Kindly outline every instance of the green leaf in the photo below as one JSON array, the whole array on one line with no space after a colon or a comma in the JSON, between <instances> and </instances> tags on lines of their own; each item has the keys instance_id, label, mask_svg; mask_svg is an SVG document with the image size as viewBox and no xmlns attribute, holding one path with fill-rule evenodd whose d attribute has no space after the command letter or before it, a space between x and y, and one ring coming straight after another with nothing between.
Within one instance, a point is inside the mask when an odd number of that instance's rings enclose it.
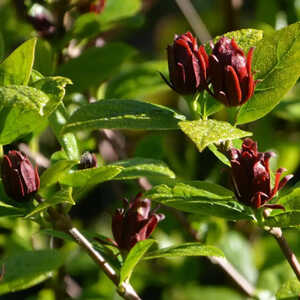
<instances>
[{"instance_id":1,"label":"green leaf","mask_svg":"<svg viewBox=\"0 0 300 300\"><path fill-rule=\"evenodd\" d=\"M89 129L105 128L120 129L130 129L153 130L163 130L178 129L178 122L186 118L182 115L178 114L172 110L163 106L151 104L146 102L131 100L103 100L97 102L82 106L71 116L68 122L63 128L62 132L68 132Z\"/></svg>"},{"instance_id":2,"label":"green leaf","mask_svg":"<svg viewBox=\"0 0 300 300\"><path fill-rule=\"evenodd\" d=\"M283 196L279 197L277 201L276 200L276 204L280 204L284 206L286 210L300 210L300 187L296 187L289 192Z\"/></svg>"},{"instance_id":3,"label":"green leaf","mask_svg":"<svg viewBox=\"0 0 300 300\"><path fill-rule=\"evenodd\" d=\"M49 101L44 109L46 114L49 114L53 112L61 102L64 97L65 93L65 86L69 84L73 84L71 80L67 78L59 76L55 76L57 77L46 77L34 82L31 86L45 93L49 97L50 101Z\"/></svg>"},{"instance_id":4,"label":"green leaf","mask_svg":"<svg viewBox=\"0 0 300 300\"><path fill-rule=\"evenodd\" d=\"M141 64L136 65L132 68L128 70L123 72L117 76L112 79L108 84L105 93L105 98L114 98L137 99L142 98L149 95L162 91L170 90L168 86L162 79L159 72L166 74L168 73L168 67L166 61L152 61Z\"/></svg>"},{"instance_id":5,"label":"green leaf","mask_svg":"<svg viewBox=\"0 0 300 300\"><path fill-rule=\"evenodd\" d=\"M276 227L286 228L293 227L299 227L300 225L300 210L295 210L293 211L288 211L274 215L269 217L264 220L264 224L265 226Z\"/></svg>"},{"instance_id":6,"label":"green leaf","mask_svg":"<svg viewBox=\"0 0 300 300\"><path fill-rule=\"evenodd\" d=\"M222 251L216 247L212 246L204 245L201 243L193 242L195 243L186 243L175 246L164 248L148 253L144 258L145 260L159 258L185 257L186 256L214 256L223 257L224 255Z\"/></svg>"},{"instance_id":7,"label":"green leaf","mask_svg":"<svg viewBox=\"0 0 300 300\"><path fill-rule=\"evenodd\" d=\"M5 51L5 47L4 42L3 35L0 31L0 60L1 62L4 56Z\"/></svg>"},{"instance_id":8,"label":"green leaf","mask_svg":"<svg viewBox=\"0 0 300 300\"><path fill-rule=\"evenodd\" d=\"M220 143L228 140L232 140L252 135L252 133L241 130L233 126L226 122L209 119L210 120L185 121L178 123L181 129L196 145L201 153L208 145L216 143Z\"/></svg>"},{"instance_id":9,"label":"green leaf","mask_svg":"<svg viewBox=\"0 0 300 300\"><path fill-rule=\"evenodd\" d=\"M51 185L59 181L60 177L61 177L72 167L79 162L76 161L62 160L59 160L43 172L40 178L41 183L39 188L43 188L49 185Z\"/></svg>"},{"instance_id":10,"label":"green leaf","mask_svg":"<svg viewBox=\"0 0 300 300\"><path fill-rule=\"evenodd\" d=\"M54 250L37 250L33 251L29 251L19 252L17 254L9 256L1 260L0 264L5 266L5 273L3 278L0 282L0 293L1 295L6 293L13 292L25 289L35 285L45 280L53 275L53 271L57 269L62 265L64 261L62 255L58 251Z\"/></svg>"},{"instance_id":11,"label":"green leaf","mask_svg":"<svg viewBox=\"0 0 300 300\"><path fill-rule=\"evenodd\" d=\"M224 253L226 258L236 269L239 272L252 284L256 283L258 275L258 271L255 264L257 256L254 249L251 246L248 239L241 234L235 231L229 231L224 235L218 245Z\"/></svg>"},{"instance_id":12,"label":"green leaf","mask_svg":"<svg viewBox=\"0 0 300 300\"><path fill-rule=\"evenodd\" d=\"M125 281L129 281L133 271L136 266L143 257L147 251L153 244L155 241L150 239L146 239L137 243L130 251L127 256L125 261L121 268L120 273L120 283L124 282Z\"/></svg>"},{"instance_id":13,"label":"green leaf","mask_svg":"<svg viewBox=\"0 0 300 300\"><path fill-rule=\"evenodd\" d=\"M59 142L63 148L69 160L78 160L80 159L80 155L78 146L76 138L74 134L72 133L61 134L61 130L66 123L69 117L65 107L64 106L62 102L50 116L49 119L50 125L54 132Z\"/></svg>"},{"instance_id":14,"label":"green leaf","mask_svg":"<svg viewBox=\"0 0 300 300\"><path fill-rule=\"evenodd\" d=\"M20 46L9 56L0 64L0 86L17 85L27 85L29 81L30 76L34 60L34 56L36 41L36 37L25 42Z\"/></svg>"},{"instance_id":15,"label":"green leaf","mask_svg":"<svg viewBox=\"0 0 300 300\"><path fill-rule=\"evenodd\" d=\"M279 300L299 300L300 290L300 281L295 278L296 279L292 279L284 283L280 288L276 294L276 299Z\"/></svg>"},{"instance_id":16,"label":"green leaf","mask_svg":"<svg viewBox=\"0 0 300 300\"><path fill-rule=\"evenodd\" d=\"M247 53L251 47L255 46L263 37L263 31L261 30L253 29L249 28L247 29L243 29L226 33L222 36L225 36L231 39L234 38L238 45L242 48L245 53ZM215 43L222 37L218 36L214 38L214 43ZM207 43L205 47L209 47L209 43Z\"/></svg>"},{"instance_id":17,"label":"green leaf","mask_svg":"<svg viewBox=\"0 0 300 300\"><path fill-rule=\"evenodd\" d=\"M47 105L51 100L46 94L39 90L32 87L11 85L7 87L0 87L0 144L6 144L10 143L20 136L31 132L38 129L45 120L49 111L46 110Z\"/></svg>"},{"instance_id":18,"label":"green leaf","mask_svg":"<svg viewBox=\"0 0 300 300\"><path fill-rule=\"evenodd\" d=\"M214 144L210 144L208 147L211 152L223 163L228 166L231 167L230 161L228 159L224 154L220 152Z\"/></svg>"},{"instance_id":19,"label":"green leaf","mask_svg":"<svg viewBox=\"0 0 300 300\"><path fill-rule=\"evenodd\" d=\"M43 202L29 211L30 212L27 212L26 218L32 217L34 215L45 210L50 207L53 207L60 203L67 203L72 205L76 205L72 197L72 189L71 187L67 187L63 186L62 189L53 194L50 198L48 198Z\"/></svg>"},{"instance_id":20,"label":"green leaf","mask_svg":"<svg viewBox=\"0 0 300 300\"><path fill-rule=\"evenodd\" d=\"M121 172L113 180L118 180L135 179L141 177L164 177L175 178L175 175L173 171L171 171L165 163L159 160L143 158L136 157L131 159L126 160L117 162L110 165L121 166L122 168Z\"/></svg>"},{"instance_id":21,"label":"green leaf","mask_svg":"<svg viewBox=\"0 0 300 300\"><path fill-rule=\"evenodd\" d=\"M83 54L76 58L70 60L59 68L58 73L59 74L66 77L71 78L74 84L71 91L83 91L89 88L98 86L102 82L108 79L119 72L121 65L135 54L135 50L131 47L125 44L119 43L110 43L100 48L96 47L90 48L83 52Z\"/></svg>"},{"instance_id":22,"label":"green leaf","mask_svg":"<svg viewBox=\"0 0 300 300\"><path fill-rule=\"evenodd\" d=\"M112 179L121 172L122 168L122 167L115 166L111 165L112 166L103 166L95 168L92 168L80 170L72 170L67 174L59 178L59 182L63 184L69 185L75 187L85 187L85 186L98 184L102 182L107 181Z\"/></svg>"},{"instance_id":23,"label":"green leaf","mask_svg":"<svg viewBox=\"0 0 300 300\"><path fill-rule=\"evenodd\" d=\"M242 106L237 119L237 124L242 124L254 121L262 117L272 110L279 102L286 93L293 87L300 75L300 22L297 22L278 31L271 35L265 37L257 43L253 58L253 68L257 73L256 78L263 81L257 85L254 96L244 105Z\"/></svg>"},{"instance_id":24,"label":"green leaf","mask_svg":"<svg viewBox=\"0 0 300 300\"><path fill-rule=\"evenodd\" d=\"M0 202L0 217L17 217L24 216L24 210L20 208L14 207Z\"/></svg>"},{"instance_id":25,"label":"green leaf","mask_svg":"<svg viewBox=\"0 0 300 300\"><path fill-rule=\"evenodd\" d=\"M232 220L245 219L252 219L252 212L250 208L243 205L234 200L234 196L232 192L221 186L209 182L201 181L187 181L189 182L178 183L168 186L164 184L155 186L144 194L144 197L150 198L152 200L177 209L186 212L204 215L216 216Z\"/></svg>"},{"instance_id":26,"label":"green leaf","mask_svg":"<svg viewBox=\"0 0 300 300\"><path fill-rule=\"evenodd\" d=\"M84 14L78 17L75 22L72 35L78 38L84 38L88 37L93 36L101 32L109 29L118 23L117 22L134 15L140 10L141 6L141 0L107 0L105 6L104 10L99 14L90 13Z\"/></svg>"}]
</instances>

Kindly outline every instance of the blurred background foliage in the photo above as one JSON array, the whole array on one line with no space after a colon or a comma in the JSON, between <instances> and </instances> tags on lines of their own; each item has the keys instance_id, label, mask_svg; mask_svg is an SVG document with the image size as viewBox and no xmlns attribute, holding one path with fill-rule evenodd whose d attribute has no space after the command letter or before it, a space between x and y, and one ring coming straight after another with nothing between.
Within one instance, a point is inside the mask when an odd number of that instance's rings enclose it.
<instances>
[{"instance_id":1,"label":"blurred background foliage","mask_svg":"<svg viewBox=\"0 0 300 300\"><path fill-rule=\"evenodd\" d=\"M174 36L192 29L174 0L108 0L103 11L98 14L89 12L90 0L0 0L0 59L4 58L25 40L35 36L39 37L34 68L45 75L61 75L71 78L74 84L68 88L64 101L70 113L82 105L100 99L136 99L169 106L185 114L189 114L185 102L162 81L158 72L167 73L166 46L172 42ZM63 251L67 257L66 263L51 279L24 291L2 295L0 299L50 300L55 299L118 299L113 285L85 254L73 243L50 238L46 233L40 232L37 225L29 221L0 218L0 251L3 256L16 254L21 250L41 249L52 243ZM77 133L82 151L90 151L96 153L100 163L119 160L128 157L144 157L164 160L180 179L209 180L230 187L228 169L218 161L207 148L201 155L194 146L180 131L158 132L97 130ZM294 276L273 239L246 222L229 223L221 219L188 215L189 220L201 241L221 247L230 262L252 283L265 291L261 299L275 299L274 295L281 285ZM205 258L180 258L143 262L136 270L132 282L143 299L202 300L237 300L246 298L229 278L220 269ZM300 17L300 0L192 0L193 5L212 37L226 32L243 28L263 29L265 35L274 30L298 21ZM273 150L279 155L272 162L272 169L283 166L296 175L291 184L298 181L300 176L300 88L299 83L272 112L262 119L243 126L245 130L252 131L261 151ZM131 198L141 189L136 181L114 181L99 185L71 210L73 221L85 230L111 236L110 225L112 211L121 205L120 200L124 197ZM52 132L47 128L41 128L38 135L25 136L14 144L6 146L6 150L28 143L33 153L39 152L47 159L60 148ZM159 225L154 235L162 246L192 240L172 213L161 208L167 219ZM295 252L300 256L299 232L287 231L286 236ZM215 117L221 120L229 119L228 110L221 110ZM46 16L49 23L39 23L35 20L41 15Z\"/></svg>"}]
</instances>

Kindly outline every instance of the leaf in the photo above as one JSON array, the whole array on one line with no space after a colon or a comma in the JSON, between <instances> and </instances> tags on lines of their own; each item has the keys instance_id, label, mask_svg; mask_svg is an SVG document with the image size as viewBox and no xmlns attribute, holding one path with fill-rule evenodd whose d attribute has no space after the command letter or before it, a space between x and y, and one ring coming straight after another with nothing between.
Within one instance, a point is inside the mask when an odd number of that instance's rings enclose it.
<instances>
[{"instance_id":1,"label":"leaf","mask_svg":"<svg viewBox=\"0 0 300 300\"><path fill-rule=\"evenodd\" d=\"M3 59L3 58L5 51L5 47L4 42L3 35L0 31L0 61L4 60Z\"/></svg>"},{"instance_id":2,"label":"leaf","mask_svg":"<svg viewBox=\"0 0 300 300\"><path fill-rule=\"evenodd\" d=\"M77 163L79 163L77 161L61 160L59 160L44 171L40 177L40 181L41 181L40 187L41 189L47 186L55 183L59 181L60 177L64 175L67 171Z\"/></svg>"},{"instance_id":3,"label":"leaf","mask_svg":"<svg viewBox=\"0 0 300 300\"><path fill-rule=\"evenodd\" d=\"M5 273L3 278L0 282L0 293L1 295L6 293L13 292L25 289L35 285L45 280L53 275L53 271L57 269L62 265L64 261L62 255L58 251L54 250L36 250L34 251L27 251L19 252L15 254L1 260L0 264L5 266Z\"/></svg>"},{"instance_id":4,"label":"leaf","mask_svg":"<svg viewBox=\"0 0 300 300\"><path fill-rule=\"evenodd\" d=\"M31 87L33 87L44 92L49 97L50 101L49 101L44 109L46 114L49 114L53 112L57 107L60 103L64 97L65 93L65 86L68 85L73 84L71 80L67 78L59 76L54 76L56 77L46 77L34 82Z\"/></svg>"},{"instance_id":5,"label":"leaf","mask_svg":"<svg viewBox=\"0 0 300 300\"><path fill-rule=\"evenodd\" d=\"M224 253L226 258L235 268L239 272L252 284L256 283L258 275L258 271L256 267L255 263L257 256L248 240L241 234L235 231L230 231L223 235L221 240L218 245Z\"/></svg>"},{"instance_id":6,"label":"leaf","mask_svg":"<svg viewBox=\"0 0 300 300\"><path fill-rule=\"evenodd\" d=\"M231 39L234 38L234 39L239 46L241 48L242 48L245 53L247 53L251 47L255 46L263 37L263 31L261 30L253 29L249 28L247 29L243 29L226 33L222 36L225 36ZM214 38L214 43L215 43L222 37L218 36ZM210 46L207 42L206 47Z\"/></svg>"},{"instance_id":7,"label":"leaf","mask_svg":"<svg viewBox=\"0 0 300 300\"><path fill-rule=\"evenodd\" d=\"M93 36L111 28L113 26L118 24L117 22L132 16L138 12L141 8L141 0L107 0L105 6L104 10L99 14L90 13L84 14L78 17L75 22L72 35L78 38L86 38L90 36Z\"/></svg>"},{"instance_id":8,"label":"leaf","mask_svg":"<svg viewBox=\"0 0 300 300\"><path fill-rule=\"evenodd\" d=\"M113 98L138 99L147 95L156 93L162 91L166 91L170 89L162 79L159 72L166 74L168 73L168 67L166 61L152 61L141 64L136 65L130 69L121 73L117 76L112 79L108 84L105 93L105 98Z\"/></svg>"},{"instance_id":9,"label":"leaf","mask_svg":"<svg viewBox=\"0 0 300 300\"><path fill-rule=\"evenodd\" d=\"M54 112L50 115L49 119L50 125L56 136L60 144L63 148L69 160L78 160L80 159L80 155L78 146L76 138L74 134L72 133L61 134L61 130L66 123L69 117L65 107L63 103L61 103Z\"/></svg>"},{"instance_id":10,"label":"leaf","mask_svg":"<svg viewBox=\"0 0 300 300\"><path fill-rule=\"evenodd\" d=\"M150 239L146 239L137 243L130 251L127 256L121 268L120 273L120 283L124 282L125 281L129 281L131 276L134 269L138 263L143 257L147 251L153 244L155 241Z\"/></svg>"},{"instance_id":11,"label":"leaf","mask_svg":"<svg viewBox=\"0 0 300 300\"><path fill-rule=\"evenodd\" d=\"M299 300L300 290L300 282L295 278L296 279L292 279L284 283L280 288L276 294L276 299L281 300Z\"/></svg>"},{"instance_id":12,"label":"leaf","mask_svg":"<svg viewBox=\"0 0 300 300\"><path fill-rule=\"evenodd\" d=\"M300 75L300 22L297 22L278 31L275 31L274 34L266 36L258 42L254 53L252 66L257 73L256 78L257 78L263 81L257 85L254 96L245 104L241 108L240 112L237 119L237 124L242 124L254 121L262 117L272 110L279 102L286 93L293 87Z\"/></svg>"},{"instance_id":13,"label":"leaf","mask_svg":"<svg viewBox=\"0 0 300 300\"><path fill-rule=\"evenodd\" d=\"M0 203L0 217L19 217L24 216L24 211L23 209L11 206L4 203Z\"/></svg>"},{"instance_id":14,"label":"leaf","mask_svg":"<svg viewBox=\"0 0 300 300\"><path fill-rule=\"evenodd\" d=\"M232 220L245 219L252 219L252 213L251 209L241 204L234 200L234 196L232 192L221 186L209 182L201 181L188 181L181 183L174 183L174 185L168 186L164 184L155 186L144 194L144 197L150 198L152 200L177 209L183 211L197 214L222 217L223 218Z\"/></svg>"},{"instance_id":15,"label":"leaf","mask_svg":"<svg viewBox=\"0 0 300 300\"><path fill-rule=\"evenodd\" d=\"M122 168L121 172L113 180L118 180L135 179L141 177L164 177L175 178L175 175L173 171L171 171L165 163L159 160L143 158L136 157L131 159L126 160L117 162L110 165L121 166Z\"/></svg>"},{"instance_id":16,"label":"leaf","mask_svg":"<svg viewBox=\"0 0 300 300\"><path fill-rule=\"evenodd\" d=\"M51 99L43 92L32 87L11 85L7 87L0 87L0 144L6 144L10 143L20 136L31 132L38 129L45 120L41 117L47 117L47 111L43 111Z\"/></svg>"},{"instance_id":17,"label":"leaf","mask_svg":"<svg viewBox=\"0 0 300 300\"><path fill-rule=\"evenodd\" d=\"M170 258L175 257L196 256L214 256L223 257L224 255L222 251L216 247L212 246L204 245L201 243L194 242L192 243L186 243L175 246L164 248L148 253L144 258L146 260L158 258Z\"/></svg>"},{"instance_id":18,"label":"leaf","mask_svg":"<svg viewBox=\"0 0 300 300\"><path fill-rule=\"evenodd\" d=\"M288 211L274 215L269 217L264 220L264 224L265 226L276 227L287 228L292 227L296 227L300 226L300 210L295 210L293 211Z\"/></svg>"},{"instance_id":19,"label":"leaf","mask_svg":"<svg viewBox=\"0 0 300 300\"><path fill-rule=\"evenodd\" d=\"M5 59L0 65L0 86L17 85L27 85L29 81L30 76L34 60L34 55L36 43L36 37L25 42L20 46Z\"/></svg>"},{"instance_id":20,"label":"leaf","mask_svg":"<svg viewBox=\"0 0 300 300\"><path fill-rule=\"evenodd\" d=\"M47 209L47 208L55 206L60 203L67 203L72 205L76 205L72 197L72 189L73 188L64 186L58 191L48 198L43 202L29 211L27 213L26 218L32 217L34 215Z\"/></svg>"},{"instance_id":21,"label":"leaf","mask_svg":"<svg viewBox=\"0 0 300 300\"><path fill-rule=\"evenodd\" d=\"M70 78L74 84L71 91L83 91L89 88L98 86L102 82L108 79L119 72L121 65L135 54L135 50L131 47L122 43L109 43L100 48L98 47L90 48L85 51L78 57L70 60L59 68L58 74Z\"/></svg>"},{"instance_id":22,"label":"leaf","mask_svg":"<svg viewBox=\"0 0 300 300\"><path fill-rule=\"evenodd\" d=\"M153 130L163 130L178 129L178 122L185 119L185 117L166 107L134 100L103 100L97 102L82 106L71 116L67 124L63 127L62 131L63 133L87 129L107 128L118 129L130 129Z\"/></svg>"},{"instance_id":23,"label":"leaf","mask_svg":"<svg viewBox=\"0 0 300 300\"><path fill-rule=\"evenodd\" d=\"M67 174L66 174L60 178L59 177L59 182L63 184L68 185L75 187L86 187L84 186L99 184L99 183L113 179L116 175L120 173L122 169L122 167L115 166L111 165L112 166L103 166L95 168L92 168L80 170L72 170Z\"/></svg>"},{"instance_id":24,"label":"leaf","mask_svg":"<svg viewBox=\"0 0 300 300\"><path fill-rule=\"evenodd\" d=\"M214 144L210 144L208 147L211 152L223 163L228 166L231 167L230 161L228 159L224 154L220 152Z\"/></svg>"},{"instance_id":25,"label":"leaf","mask_svg":"<svg viewBox=\"0 0 300 300\"><path fill-rule=\"evenodd\" d=\"M284 206L286 210L300 210L300 187L297 187L293 189L288 193L283 196L279 196L278 201L277 199L276 204L280 204Z\"/></svg>"},{"instance_id":26,"label":"leaf","mask_svg":"<svg viewBox=\"0 0 300 300\"><path fill-rule=\"evenodd\" d=\"M252 135L252 133L241 130L233 126L226 122L214 120L208 119L210 120L185 121L178 123L181 129L196 145L201 153L207 146L211 144L224 142L224 141L236 139Z\"/></svg>"}]
</instances>

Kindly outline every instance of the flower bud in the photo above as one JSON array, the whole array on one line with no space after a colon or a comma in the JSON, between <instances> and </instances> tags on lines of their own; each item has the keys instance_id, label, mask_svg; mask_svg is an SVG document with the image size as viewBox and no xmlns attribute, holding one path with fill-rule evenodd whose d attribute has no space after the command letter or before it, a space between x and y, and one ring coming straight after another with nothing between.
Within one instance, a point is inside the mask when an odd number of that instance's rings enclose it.
<instances>
[{"instance_id":1,"label":"flower bud","mask_svg":"<svg viewBox=\"0 0 300 300\"><path fill-rule=\"evenodd\" d=\"M8 196L18 201L25 200L29 199L38 190L40 185L40 181L38 173L37 168L34 168L30 161L23 153L18 151L13 150L8 152L8 155L4 155L2 165L2 179L5 190Z\"/></svg>"},{"instance_id":2,"label":"flower bud","mask_svg":"<svg viewBox=\"0 0 300 300\"><path fill-rule=\"evenodd\" d=\"M97 167L97 159L94 153L86 152L81 156L80 163L78 166L78 169L86 169L90 168Z\"/></svg>"},{"instance_id":3,"label":"flower bud","mask_svg":"<svg viewBox=\"0 0 300 300\"><path fill-rule=\"evenodd\" d=\"M275 155L273 152L257 152L257 143L248 138L243 141L241 150L233 148L230 151L232 171L232 178L234 185L235 193L238 200L243 203L254 208L264 207L285 209L283 206L276 204L267 204L276 194L294 175L288 175L280 180L280 176L286 170L282 168L278 169L275 176L275 183L273 188L271 188L271 178L269 166L269 161L271 157Z\"/></svg>"},{"instance_id":4,"label":"flower bud","mask_svg":"<svg viewBox=\"0 0 300 300\"><path fill-rule=\"evenodd\" d=\"M151 207L151 201L148 199L143 199L141 195L142 194L138 194L133 202L129 203L125 199L125 209L117 209L112 219L112 230L115 241L120 249L129 251L137 242L147 239L151 234L157 226L158 222L164 219L164 215L154 213L150 211Z\"/></svg>"},{"instance_id":5,"label":"flower bud","mask_svg":"<svg viewBox=\"0 0 300 300\"><path fill-rule=\"evenodd\" d=\"M253 55L254 48L250 49L246 58L241 48L239 48L234 39L231 40L226 37L222 37L213 47L212 53L209 57L209 79L213 88L213 96L227 106L238 106L243 104L248 101L253 94L256 83L253 78L251 71L252 53Z\"/></svg>"},{"instance_id":6,"label":"flower bud","mask_svg":"<svg viewBox=\"0 0 300 300\"><path fill-rule=\"evenodd\" d=\"M175 36L175 37L172 47L170 44L167 48L170 82L161 74L166 83L179 94L193 94L197 92L197 90L202 90L207 87L206 79L207 81L208 56L203 46L198 47L196 40L190 32L188 32L180 36Z\"/></svg>"},{"instance_id":7,"label":"flower bud","mask_svg":"<svg viewBox=\"0 0 300 300\"><path fill-rule=\"evenodd\" d=\"M56 32L56 28L52 21L50 19L46 14L41 13L33 16L29 16L28 18L32 25L39 34L41 37L48 38L52 37L55 33Z\"/></svg>"}]
</instances>

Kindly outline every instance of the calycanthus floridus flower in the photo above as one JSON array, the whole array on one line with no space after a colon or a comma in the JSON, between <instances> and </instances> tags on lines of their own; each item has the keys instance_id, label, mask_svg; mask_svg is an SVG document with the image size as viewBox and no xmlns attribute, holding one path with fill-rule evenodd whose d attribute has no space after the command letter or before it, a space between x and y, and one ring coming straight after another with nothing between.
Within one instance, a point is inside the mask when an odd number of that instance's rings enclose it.
<instances>
[{"instance_id":1,"label":"calycanthus floridus flower","mask_svg":"<svg viewBox=\"0 0 300 300\"><path fill-rule=\"evenodd\" d=\"M151 201L148 199L143 199L141 194L138 194L133 202L129 202L124 198L124 204L125 208L121 209L117 209L112 219L112 231L115 241L117 245L121 250L125 250L129 251L137 242L147 239L151 234L154 230L159 222L164 219L164 215L155 213L151 211Z\"/></svg>"},{"instance_id":2,"label":"calycanthus floridus flower","mask_svg":"<svg viewBox=\"0 0 300 300\"><path fill-rule=\"evenodd\" d=\"M215 98L227 106L239 106L247 102L252 97L257 81L254 81L251 69L252 57L254 48L250 49L246 57L242 49L237 44L234 39L230 39L226 37L221 37L217 43L213 46L212 53L209 57L209 81L213 87L213 92L210 92Z\"/></svg>"},{"instance_id":3,"label":"calycanthus floridus flower","mask_svg":"<svg viewBox=\"0 0 300 300\"><path fill-rule=\"evenodd\" d=\"M4 155L2 164L1 168L2 174L2 179L5 191L8 196L18 201L27 200L36 193L40 186L40 180L37 169L33 167L33 166L25 154L19 151L11 150L13 151L9 151L7 155Z\"/></svg>"},{"instance_id":4,"label":"calycanthus floridus flower","mask_svg":"<svg viewBox=\"0 0 300 300\"><path fill-rule=\"evenodd\" d=\"M241 150L233 148L230 151L232 171L232 178L237 199L244 204L256 208L263 207L276 209L284 209L283 205L275 204L267 204L276 194L279 190L283 188L288 181L294 176L292 175L287 175L280 180L281 174L287 170L280 168L276 171L274 187L271 187L271 178L269 166L269 161L271 157L275 155L273 152L258 152L257 147L257 143L248 138L243 141Z\"/></svg>"},{"instance_id":5,"label":"calycanthus floridus flower","mask_svg":"<svg viewBox=\"0 0 300 300\"><path fill-rule=\"evenodd\" d=\"M207 80L208 56L203 46L199 47L196 40L190 32L188 32L179 36L176 35L174 39L173 45L169 45L167 48L168 64L169 70L170 82L161 74L166 83L179 94L193 94L206 88Z\"/></svg>"}]
</instances>

